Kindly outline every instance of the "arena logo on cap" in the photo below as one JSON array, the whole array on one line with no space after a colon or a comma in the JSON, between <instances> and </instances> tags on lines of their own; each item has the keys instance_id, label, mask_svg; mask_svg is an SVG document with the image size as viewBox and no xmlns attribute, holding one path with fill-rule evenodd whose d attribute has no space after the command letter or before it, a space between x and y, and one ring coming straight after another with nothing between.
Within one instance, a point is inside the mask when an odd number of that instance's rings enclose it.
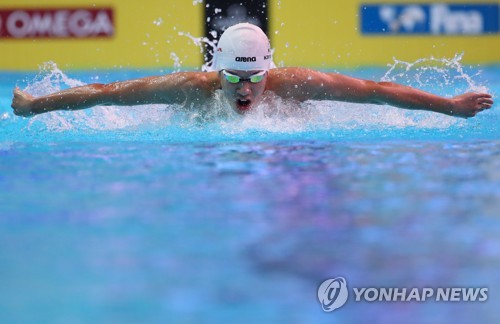
<instances>
[{"instance_id":1,"label":"arena logo on cap","mask_svg":"<svg viewBox=\"0 0 500 324\"><path fill-rule=\"evenodd\" d=\"M235 61L240 62L256 62L256 57L237 57L236 56Z\"/></svg>"},{"instance_id":2,"label":"arena logo on cap","mask_svg":"<svg viewBox=\"0 0 500 324\"><path fill-rule=\"evenodd\" d=\"M0 9L0 38L13 38L17 39L30 38L78 38L113 37L114 31L113 10L110 8L73 8L69 9L59 8L57 9Z\"/></svg>"}]
</instances>

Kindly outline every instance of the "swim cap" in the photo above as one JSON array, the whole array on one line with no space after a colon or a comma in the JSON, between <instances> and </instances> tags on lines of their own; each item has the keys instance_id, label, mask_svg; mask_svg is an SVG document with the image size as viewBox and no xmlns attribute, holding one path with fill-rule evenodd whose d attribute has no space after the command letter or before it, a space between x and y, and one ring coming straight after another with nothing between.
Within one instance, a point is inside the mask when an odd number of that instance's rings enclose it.
<instances>
[{"instance_id":1,"label":"swim cap","mask_svg":"<svg viewBox=\"0 0 500 324\"><path fill-rule=\"evenodd\" d=\"M212 69L218 71L225 69L240 70L269 70L272 64L272 55L269 40L263 31L258 27L252 24L246 23L240 23L230 27L221 35L214 54Z\"/></svg>"}]
</instances>

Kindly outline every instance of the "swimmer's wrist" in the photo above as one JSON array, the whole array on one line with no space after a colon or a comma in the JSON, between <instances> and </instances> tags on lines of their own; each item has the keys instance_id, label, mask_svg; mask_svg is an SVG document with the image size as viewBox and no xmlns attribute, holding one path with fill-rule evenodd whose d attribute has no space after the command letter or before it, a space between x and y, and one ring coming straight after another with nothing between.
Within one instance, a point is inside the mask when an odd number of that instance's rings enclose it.
<instances>
[{"instance_id":1,"label":"swimmer's wrist","mask_svg":"<svg viewBox=\"0 0 500 324\"><path fill-rule=\"evenodd\" d=\"M445 98L445 104L443 105L443 109L442 113L452 116L454 115L455 109L455 104L453 99L451 98Z\"/></svg>"},{"instance_id":2,"label":"swimmer's wrist","mask_svg":"<svg viewBox=\"0 0 500 324\"><path fill-rule=\"evenodd\" d=\"M436 112L445 114L451 116L455 116L456 112L456 103L454 99L452 98L443 98L444 101L442 103L438 105L432 106L430 110Z\"/></svg>"},{"instance_id":3,"label":"swimmer's wrist","mask_svg":"<svg viewBox=\"0 0 500 324\"><path fill-rule=\"evenodd\" d=\"M40 114L54 110L55 109L51 109L51 105L49 104L49 100L46 98L41 97L37 98L33 98L30 103L30 110L33 114L34 115Z\"/></svg>"}]
</instances>

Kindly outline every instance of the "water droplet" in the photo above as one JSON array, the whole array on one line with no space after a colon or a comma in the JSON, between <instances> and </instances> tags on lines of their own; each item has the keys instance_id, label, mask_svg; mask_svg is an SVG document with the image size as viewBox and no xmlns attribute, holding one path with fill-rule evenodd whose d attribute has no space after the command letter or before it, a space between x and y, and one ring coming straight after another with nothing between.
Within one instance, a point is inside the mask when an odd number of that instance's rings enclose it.
<instances>
[{"instance_id":1,"label":"water droplet","mask_svg":"<svg viewBox=\"0 0 500 324\"><path fill-rule=\"evenodd\" d=\"M163 24L163 19L160 17L155 20L153 22L154 25L159 26Z\"/></svg>"}]
</instances>

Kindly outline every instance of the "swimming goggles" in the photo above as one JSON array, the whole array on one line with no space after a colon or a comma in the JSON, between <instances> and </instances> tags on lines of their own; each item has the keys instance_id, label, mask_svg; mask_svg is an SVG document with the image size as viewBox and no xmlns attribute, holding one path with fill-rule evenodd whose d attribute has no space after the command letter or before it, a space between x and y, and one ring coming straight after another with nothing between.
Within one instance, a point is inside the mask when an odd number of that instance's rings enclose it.
<instances>
[{"instance_id":1,"label":"swimming goggles","mask_svg":"<svg viewBox=\"0 0 500 324\"><path fill-rule=\"evenodd\" d=\"M236 75L230 73L225 70L222 70L224 77L228 82L232 84L236 84L243 81L249 81L252 83L258 83L262 81L266 73L266 71L262 71L250 76L249 78L241 78L240 76Z\"/></svg>"}]
</instances>

